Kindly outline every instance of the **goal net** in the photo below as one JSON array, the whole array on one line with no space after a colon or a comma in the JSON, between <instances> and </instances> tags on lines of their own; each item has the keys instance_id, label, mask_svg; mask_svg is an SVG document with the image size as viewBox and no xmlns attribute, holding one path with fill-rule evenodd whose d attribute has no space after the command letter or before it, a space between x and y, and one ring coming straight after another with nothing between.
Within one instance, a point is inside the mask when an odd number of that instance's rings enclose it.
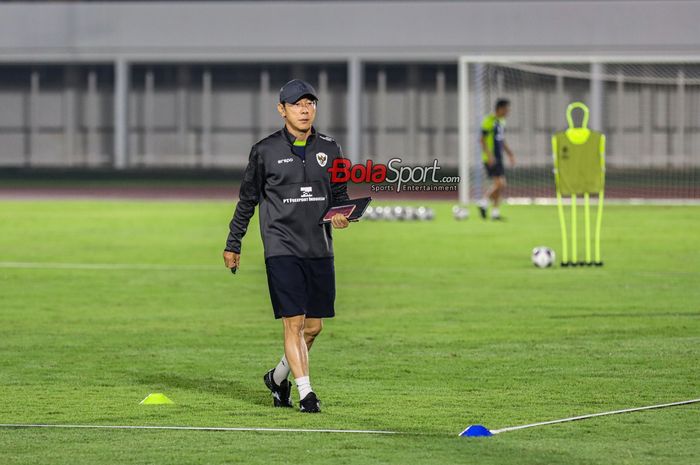
<instances>
[{"instance_id":1,"label":"goal net","mask_svg":"<svg viewBox=\"0 0 700 465\"><path fill-rule=\"evenodd\" d=\"M480 197L488 181L482 163L481 120L491 112L498 97L511 101L511 110L505 124L505 140L516 156L516 165L511 167L504 156L508 183L507 196L514 202L553 198L555 194L552 170L551 135L567 128L566 107L570 102L581 101L590 108L589 128L603 132L606 136L606 198L624 200L700 200L700 62L626 62L484 61L463 57L460 61L459 75L460 107L460 169L463 177L460 198L464 202Z\"/></svg>"}]
</instances>

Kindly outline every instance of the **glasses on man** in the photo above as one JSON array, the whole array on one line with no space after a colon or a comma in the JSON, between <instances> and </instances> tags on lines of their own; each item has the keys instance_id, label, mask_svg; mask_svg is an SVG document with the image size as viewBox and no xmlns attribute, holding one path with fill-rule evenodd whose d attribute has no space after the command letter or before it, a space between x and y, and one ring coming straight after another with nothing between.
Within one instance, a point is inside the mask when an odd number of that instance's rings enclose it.
<instances>
[{"instance_id":1,"label":"glasses on man","mask_svg":"<svg viewBox=\"0 0 700 465\"><path fill-rule=\"evenodd\" d=\"M305 100L301 100L294 103L286 103L295 110L299 111L303 109L315 110L317 105L317 101Z\"/></svg>"}]
</instances>

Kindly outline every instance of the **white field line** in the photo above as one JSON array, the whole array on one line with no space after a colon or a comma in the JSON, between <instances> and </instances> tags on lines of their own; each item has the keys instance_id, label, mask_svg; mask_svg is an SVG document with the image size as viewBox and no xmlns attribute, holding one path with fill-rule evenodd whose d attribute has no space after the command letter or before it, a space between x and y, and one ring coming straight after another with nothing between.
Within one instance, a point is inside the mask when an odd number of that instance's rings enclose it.
<instances>
[{"instance_id":1,"label":"white field line","mask_svg":"<svg viewBox=\"0 0 700 465\"><path fill-rule=\"evenodd\" d=\"M223 264L221 266L207 265L179 265L157 264L129 264L107 263L58 263L26 262L20 262L0 261L0 268L25 269L58 269L81 270L147 270L170 271L190 271L194 270L203 271L225 271Z\"/></svg>"},{"instance_id":2,"label":"white field line","mask_svg":"<svg viewBox=\"0 0 700 465\"><path fill-rule=\"evenodd\" d=\"M122 430L174 430L197 431L260 432L321 433L362 434L383 434L387 435L400 434L411 434L396 431L374 430L313 429L289 428L237 427L206 427L184 426L157 426L135 425L92 425L48 424L0 424L0 428L44 428L67 429L99 429ZM700 399L693 399L684 401L604 412L542 422L491 430L492 435L529 428L574 421L604 416L677 406L699 403Z\"/></svg>"},{"instance_id":3,"label":"white field line","mask_svg":"<svg viewBox=\"0 0 700 465\"><path fill-rule=\"evenodd\" d=\"M493 435L497 434L512 431L535 427L587 419L603 416L613 415L639 411L664 408L691 404L700 402L700 399L693 399L684 401L648 406L611 411L584 415L548 421L529 424L525 425L509 427L494 430L490 430Z\"/></svg>"},{"instance_id":4,"label":"white field line","mask_svg":"<svg viewBox=\"0 0 700 465\"><path fill-rule=\"evenodd\" d=\"M0 428L47 428L70 429L100 429L123 430L174 430L197 431L218 431L241 432L282 432L305 433L333 433L356 434L401 434L403 433L393 431L367 430L316 429L284 428L230 427L206 427L184 426L154 426L132 425L72 425L68 424L64 425L60 424L55 425L51 424L0 424Z\"/></svg>"}]
</instances>

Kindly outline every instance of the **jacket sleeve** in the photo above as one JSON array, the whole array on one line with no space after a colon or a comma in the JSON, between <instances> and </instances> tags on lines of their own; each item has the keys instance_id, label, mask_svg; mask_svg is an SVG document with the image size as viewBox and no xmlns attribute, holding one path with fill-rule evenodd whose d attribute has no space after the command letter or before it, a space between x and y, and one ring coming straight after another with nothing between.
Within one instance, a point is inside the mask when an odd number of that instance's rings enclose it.
<instances>
[{"instance_id":1,"label":"jacket sleeve","mask_svg":"<svg viewBox=\"0 0 700 465\"><path fill-rule=\"evenodd\" d=\"M332 204L335 205L343 201L350 200L347 192L347 182L331 182L332 200ZM338 144L338 154L336 158L343 158L342 149Z\"/></svg>"},{"instance_id":2,"label":"jacket sleeve","mask_svg":"<svg viewBox=\"0 0 700 465\"><path fill-rule=\"evenodd\" d=\"M253 146L250 153L248 164L244 173L243 180L240 189L239 199L232 219L229 225L229 234L226 243L225 251L240 253L242 237L246 234L249 222L261 198L264 175L264 166L255 146Z\"/></svg>"}]
</instances>

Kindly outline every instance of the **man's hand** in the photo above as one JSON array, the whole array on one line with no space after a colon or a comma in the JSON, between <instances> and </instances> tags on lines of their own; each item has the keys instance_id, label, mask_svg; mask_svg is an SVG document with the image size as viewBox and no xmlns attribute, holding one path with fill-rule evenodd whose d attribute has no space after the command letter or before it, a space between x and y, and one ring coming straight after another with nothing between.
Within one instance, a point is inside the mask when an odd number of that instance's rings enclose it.
<instances>
[{"instance_id":1,"label":"man's hand","mask_svg":"<svg viewBox=\"0 0 700 465\"><path fill-rule=\"evenodd\" d=\"M235 267L237 270L240 266L240 254L227 251L223 251L223 257L225 266L230 269Z\"/></svg>"},{"instance_id":2,"label":"man's hand","mask_svg":"<svg viewBox=\"0 0 700 465\"><path fill-rule=\"evenodd\" d=\"M509 157L509 159L511 167L514 167L516 164L516 160L514 155L512 154L510 154Z\"/></svg>"},{"instance_id":3,"label":"man's hand","mask_svg":"<svg viewBox=\"0 0 700 465\"><path fill-rule=\"evenodd\" d=\"M494 155L489 153L487 161L487 165L490 167L492 167L495 165L496 161L496 159Z\"/></svg>"},{"instance_id":4,"label":"man's hand","mask_svg":"<svg viewBox=\"0 0 700 465\"><path fill-rule=\"evenodd\" d=\"M349 224L349 220L343 215L339 213L334 215L331 219L331 223L334 228L338 229L342 229L347 228Z\"/></svg>"}]
</instances>

